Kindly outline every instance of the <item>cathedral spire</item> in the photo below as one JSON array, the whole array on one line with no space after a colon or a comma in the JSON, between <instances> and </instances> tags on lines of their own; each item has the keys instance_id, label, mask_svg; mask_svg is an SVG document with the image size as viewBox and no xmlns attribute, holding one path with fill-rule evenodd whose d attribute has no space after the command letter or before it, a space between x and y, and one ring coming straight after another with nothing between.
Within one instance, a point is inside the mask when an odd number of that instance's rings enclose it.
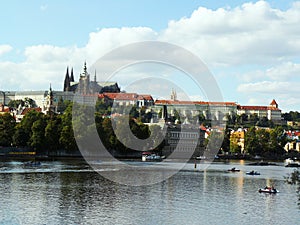
<instances>
[{"instance_id":1,"label":"cathedral spire","mask_svg":"<svg viewBox=\"0 0 300 225\"><path fill-rule=\"evenodd\" d=\"M73 68L72 66L70 78L70 82L74 82Z\"/></svg>"},{"instance_id":2,"label":"cathedral spire","mask_svg":"<svg viewBox=\"0 0 300 225\"><path fill-rule=\"evenodd\" d=\"M49 93L50 97L53 97L53 93L51 85L51 84L50 82Z\"/></svg>"},{"instance_id":3,"label":"cathedral spire","mask_svg":"<svg viewBox=\"0 0 300 225\"><path fill-rule=\"evenodd\" d=\"M67 69L64 82L64 89L62 90L66 91L69 91L70 85L69 69L69 68L68 66Z\"/></svg>"},{"instance_id":4,"label":"cathedral spire","mask_svg":"<svg viewBox=\"0 0 300 225\"><path fill-rule=\"evenodd\" d=\"M95 70L94 78L94 82L97 82L96 72L96 68Z\"/></svg>"},{"instance_id":5,"label":"cathedral spire","mask_svg":"<svg viewBox=\"0 0 300 225\"><path fill-rule=\"evenodd\" d=\"M87 74L87 71L86 60L84 63L84 69L83 73L86 77Z\"/></svg>"},{"instance_id":6,"label":"cathedral spire","mask_svg":"<svg viewBox=\"0 0 300 225\"><path fill-rule=\"evenodd\" d=\"M69 67L67 66L66 74L66 78L68 76L69 78Z\"/></svg>"}]
</instances>

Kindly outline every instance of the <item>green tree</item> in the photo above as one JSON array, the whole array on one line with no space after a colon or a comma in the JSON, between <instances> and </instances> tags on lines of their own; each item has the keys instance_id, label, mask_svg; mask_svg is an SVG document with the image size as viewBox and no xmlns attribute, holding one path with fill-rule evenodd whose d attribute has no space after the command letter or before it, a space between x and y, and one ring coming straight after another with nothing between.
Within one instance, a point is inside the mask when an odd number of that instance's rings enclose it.
<instances>
[{"instance_id":1,"label":"green tree","mask_svg":"<svg viewBox=\"0 0 300 225\"><path fill-rule=\"evenodd\" d=\"M31 142L30 139L32 135L32 127L34 122L40 119L45 115L40 112L38 112L34 110L31 110L25 115L21 121L16 127L17 130L13 136L14 144L18 146L31 146Z\"/></svg>"},{"instance_id":2,"label":"green tree","mask_svg":"<svg viewBox=\"0 0 300 225\"><path fill-rule=\"evenodd\" d=\"M61 121L60 117L56 116L55 116L48 120L47 125L45 128L45 135L46 149L48 153L52 153L53 154L58 152L56 151L60 149L60 145L59 140L62 127L61 126Z\"/></svg>"},{"instance_id":3,"label":"green tree","mask_svg":"<svg viewBox=\"0 0 300 225\"><path fill-rule=\"evenodd\" d=\"M101 139L105 147L109 149L113 149L117 146L116 145L117 140L115 135L113 129L112 125L111 120L110 118L104 118L102 122L102 128L100 131L100 127L97 129Z\"/></svg>"},{"instance_id":4,"label":"green tree","mask_svg":"<svg viewBox=\"0 0 300 225\"><path fill-rule=\"evenodd\" d=\"M225 131L224 135L224 139L222 143L221 149L223 152L221 153L225 152L229 152L230 150L230 141L231 129L228 129L228 127Z\"/></svg>"},{"instance_id":5,"label":"green tree","mask_svg":"<svg viewBox=\"0 0 300 225\"><path fill-rule=\"evenodd\" d=\"M257 130L256 131L256 139L258 143L258 149L260 153L258 154L261 155L268 155L268 153L270 150L269 139L270 141L270 132L265 129L259 129Z\"/></svg>"},{"instance_id":6,"label":"green tree","mask_svg":"<svg viewBox=\"0 0 300 225\"><path fill-rule=\"evenodd\" d=\"M230 151L234 153L241 153L241 146L238 145L238 138L236 137L231 137L230 140Z\"/></svg>"},{"instance_id":7,"label":"green tree","mask_svg":"<svg viewBox=\"0 0 300 225\"><path fill-rule=\"evenodd\" d=\"M0 116L0 146L11 146L11 145L13 142L13 138L12 138L15 131L16 122L13 116L12 117L9 113L5 113L1 115Z\"/></svg>"},{"instance_id":8,"label":"green tree","mask_svg":"<svg viewBox=\"0 0 300 225\"><path fill-rule=\"evenodd\" d=\"M261 149L259 148L259 144L257 139L256 136L256 128L251 126L245 134L245 152L250 154L251 155L260 155L261 153Z\"/></svg>"},{"instance_id":9,"label":"green tree","mask_svg":"<svg viewBox=\"0 0 300 225\"><path fill-rule=\"evenodd\" d=\"M60 145L67 151L70 152L78 151L77 144L74 135L72 121L72 112L73 104L69 104L64 113L61 117L61 123L62 127L59 140Z\"/></svg>"},{"instance_id":10,"label":"green tree","mask_svg":"<svg viewBox=\"0 0 300 225\"><path fill-rule=\"evenodd\" d=\"M26 132L20 125L19 123L16 127L15 134L14 132L13 139L13 145L19 147L26 147L29 139L29 136L27 132L26 134Z\"/></svg>"},{"instance_id":11,"label":"green tree","mask_svg":"<svg viewBox=\"0 0 300 225\"><path fill-rule=\"evenodd\" d=\"M103 98L102 99L98 98L96 102L95 108L96 112L100 113L102 115L109 115L111 114L111 110L112 104L114 102L108 102L107 104Z\"/></svg>"},{"instance_id":12,"label":"green tree","mask_svg":"<svg viewBox=\"0 0 300 225\"><path fill-rule=\"evenodd\" d=\"M259 120L259 118L257 114L251 114L249 118L249 123L251 126L255 126Z\"/></svg>"},{"instance_id":13,"label":"green tree","mask_svg":"<svg viewBox=\"0 0 300 225\"><path fill-rule=\"evenodd\" d=\"M287 140L284 129L280 126L279 126L274 129L270 130L270 134L269 149L270 150L269 155L274 156L278 156L276 157L282 156L285 152L284 147L287 142Z\"/></svg>"},{"instance_id":14,"label":"green tree","mask_svg":"<svg viewBox=\"0 0 300 225\"><path fill-rule=\"evenodd\" d=\"M58 112L62 112L63 113L66 109L72 102L69 100L63 100L62 97L61 97L58 102L57 110Z\"/></svg>"},{"instance_id":15,"label":"green tree","mask_svg":"<svg viewBox=\"0 0 300 225\"><path fill-rule=\"evenodd\" d=\"M37 106L34 100L30 98L26 97L25 96L24 102L24 106L28 108L33 108L37 107Z\"/></svg>"},{"instance_id":16,"label":"green tree","mask_svg":"<svg viewBox=\"0 0 300 225\"><path fill-rule=\"evenodd\" d=\"M30 138L30 147L31 147L38 153L45 153L45 134L46 122L44 118L40 118L33 123L31 130L32 130L32 134Z\"/></svg>"},{"instance_id":17,"label":"green tree","mask_svg":"<svg viewBox=\"0 0 300 225\"><path fill-rule=\"evenodd\" d=\"M22 107L23 107L25 103L23 100L19 99L20 100L13 100L9 101L8 106L12 108L18 108L20 104Z\"/></svg>"}]
</instances>

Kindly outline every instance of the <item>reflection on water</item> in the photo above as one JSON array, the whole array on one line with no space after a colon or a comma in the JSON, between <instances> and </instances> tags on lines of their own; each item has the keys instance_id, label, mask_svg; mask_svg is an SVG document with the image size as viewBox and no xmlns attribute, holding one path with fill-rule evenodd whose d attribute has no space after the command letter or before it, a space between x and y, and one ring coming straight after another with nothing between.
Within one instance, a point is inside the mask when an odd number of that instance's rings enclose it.
<instances>
[{"instance_id":1,"label":"reflection on water","mask_svg":"<svg viewBox=\"0 0 300 225\"><path fill-rule=\"evenodd\" d=\"M41 168L23 168L21 163L3 162L1 166L0 175L0 191L1 195L0 214L0 224L297 224L300 218L297 204L296 187L284 183L284 176L293 171L282 166L254 167L248 166L245 162L232 164L214 163L205 171L194 170L193 164L187 165L186 168L167 180L150 186L127 186L112 182L95 172L87 165L83 163L57 162L44 162ZM258 193L258 189L270 184L275 185L281 193L274 195ZM109 164L99 163L99 169L105 170L112 175L121 171L115 171ZM245 172L253 169L261 171L261 176L246 176ZM227 172L233 165L242 170L235 173Z\"/></svg>"}]
</instances>

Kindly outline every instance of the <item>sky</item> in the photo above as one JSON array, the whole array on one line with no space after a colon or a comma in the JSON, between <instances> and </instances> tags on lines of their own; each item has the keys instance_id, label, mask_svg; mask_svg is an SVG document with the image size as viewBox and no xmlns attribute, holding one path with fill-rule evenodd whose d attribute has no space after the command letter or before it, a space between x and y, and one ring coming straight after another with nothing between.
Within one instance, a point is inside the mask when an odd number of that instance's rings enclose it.
<instances>
[{"instance_id":1,"label":"sky","mask_svg":"<svg viewBox=\"0 0 300 225\"><path fill-rule=\"evenodd\" d=\"M274 98L283 112L300 111L300 1L279 0L267 1L199 1L195 0L183 1L150 1L128 0L103 1L99 0L79 1L56 0L46 1L33 0L23 1L12 0L2 2L2 11L0 17L0 72L1 76L0 87L1 91L48 90L50 83L54 90L62 90L66 67L73 67L76 81L81 73L85 60L89 69L100 58L113 50L129 44L145 41L157 41L169 43L185 49L199 58L206 66L214 78L222 94L224 101L233 102L243 105L268 105ZM151 73L171 81L175 84L167 86L159 97L168 99L172 88L177 90L179 99L184 96L184 92L193 100L206 100L204 95L183 72L166 65L148 65L130 66L119 72L119 76L113 77L124 90L141 93L146 83L151 84L152 89L144 88L154 96L164 88L152 82L142 82ZM97 78L101 79L101 74L97 74ZM92 75L95 71L89 71Z\"/></svg>"}]
</instances>

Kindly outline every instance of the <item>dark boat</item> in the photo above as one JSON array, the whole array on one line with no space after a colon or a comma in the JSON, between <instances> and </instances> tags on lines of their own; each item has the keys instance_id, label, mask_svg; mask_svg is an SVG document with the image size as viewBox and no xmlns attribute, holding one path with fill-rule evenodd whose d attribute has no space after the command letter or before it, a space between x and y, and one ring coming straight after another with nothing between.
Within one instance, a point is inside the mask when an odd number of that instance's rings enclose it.
<instances>
[{"instance_id":1,"label":"dark boat","mask_svg":"<svg viewBox=\"0 0 300 225\"><path fill-rule=\"evenodd\" d=\"M286 167L300 167L300 164L298 163L297 163L293 162L295 163L290 163L285 166Z\"/></svg>"},{"instance_id":2,"label":"dark boat","mask_svg":"<svg viewBox=\"0 0 300 225\"><path fill-rule=\"evenodd\" d=\"M246 172L247 175L260 175L260 173L256 171L253 170L249 172Z\"/></svg>"},{"instance_id":3,"label":"dark boat","mask_svg":"<svg viewBox=\"0 0 300 225\"><path fill-rule=\"evenodd\" d=\"M232 168L227 170L230 172L240 172L240 170L235 168L235 167Z\"/></svg>"}]
</instances>

